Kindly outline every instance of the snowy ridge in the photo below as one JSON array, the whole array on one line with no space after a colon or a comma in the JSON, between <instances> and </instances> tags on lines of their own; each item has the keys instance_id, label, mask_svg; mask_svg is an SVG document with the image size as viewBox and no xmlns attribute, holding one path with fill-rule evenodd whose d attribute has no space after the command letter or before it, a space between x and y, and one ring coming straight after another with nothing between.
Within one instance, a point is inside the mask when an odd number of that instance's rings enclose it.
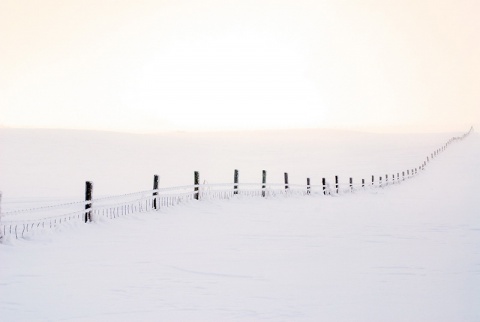
<instances>
[{"instance_id":1,"label":"snowy ridge","mask_svg":"<svg viewBox=\"0 0 480 322\"><path fill-rule=\"evenodd\" d=\"M325 181L325 185L307 185L284 183L230 183L189 185L163 188L93 199L92 201L84 201L72 202L14 210L0 213L0 241L4 241L10 238L22 238L34 235L46 230L54 230L65 225L74 225L89 221L99 221L121 217L133 213L153 211L189 202L193 200L226 199L232 198L236 195L241 196L274 198L280 196L298 196L313 195L317 196L338 195L364 190L378 189L392 184L396 184L416 176L427 166L431 159L435 158L451 144L465 138L474 131L472 126L469 131L460 136L453 137L439 148L434 150L419 166L411 169L378 177L376 182L373 176L371 182L362 178L362 183L353 183L352 179L347 183L337 181L332 183Z\"/></svg>"}]
</instances>

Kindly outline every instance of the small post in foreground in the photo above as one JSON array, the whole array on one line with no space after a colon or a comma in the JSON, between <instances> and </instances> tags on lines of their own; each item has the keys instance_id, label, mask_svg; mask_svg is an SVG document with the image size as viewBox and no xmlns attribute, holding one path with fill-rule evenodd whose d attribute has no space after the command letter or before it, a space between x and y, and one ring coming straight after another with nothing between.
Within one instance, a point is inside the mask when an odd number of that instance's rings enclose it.
<instances>
[{"instance_id":1,"label":"small post in foreground","mask_svg":"<svg viewBox=\"0 0 480 322\"><path fill-rule=\"evenodd\" d=\"M157 210L161 207L159 207L158 196L159 177L159 176L160 175L154 175L154 179L153 188L154 192L153 193L153 207L156 211Z\"/></svg>"},{"instance_id":2,"label":"small post in foreground","mask_svg":"<svg viewBox=\"0 0 480 322\"><path fill-rule=\"evenodd\" d=\"M90 201L92 200L92 196L93 184L91 181L86 181L85 200L87 202L85 205L85 210L91 209L92 207L92 203L88 201ZM85 223L90 222L92 221L91 216L91 211L85 211Z\"/></svg>"},{"instance_id":3,"label":"small post in foreground","mask_svg":"<svg viewBox=\"0 0 480 322\"><path fill-rule=\"evenodd\" d=\"M262 170L262 197L265 197L266 195L266 190L265 192L266 186L266 180L267 174L266 170Z\"/></svg>"},{"instance_id":4,"label":"small post in foreground","mask_svg":"<svg viewBox=\"0 0 480 322\"><path fill-rule=\"evenodd\" d=\"M194 198L195 200L199 200L199 184L200 180L199 173L198 171L194 171Z\"/></svg>"},{"instance_id":5,"label":"small post in foreground","mask_svg":"<svg viewBox=\"0 0 480 322\"><path fill-rule=\"evenodd\" d=\"M237 195L238 193L238 189L239 175L239 171L240 170L236 169L234 171L234 195Z\"/></svg>"}]
</instances>

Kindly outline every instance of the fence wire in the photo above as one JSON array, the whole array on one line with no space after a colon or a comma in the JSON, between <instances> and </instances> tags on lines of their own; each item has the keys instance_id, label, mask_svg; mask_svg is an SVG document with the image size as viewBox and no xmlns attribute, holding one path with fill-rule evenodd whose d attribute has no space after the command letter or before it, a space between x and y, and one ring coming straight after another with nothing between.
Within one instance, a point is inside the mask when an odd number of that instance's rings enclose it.
<instances>
[{"instance_id":1,"label":"fence wire","mask_svg":"<svg viewBox=\"0 0 480 322\"><path fill-rule=\"evenodd\" d=\"M305 184L275 183L235 183L201 184L162 188L104 197L88 201L80 201L16 210L0 213L0 242L13 238L28 238L40 233L50 230L56 230L86 222L95 222L113 219L136 213L155 211L198 200L227 199L239 196L246 197L263 197L268 198L296 196L331 196L380 189L393 185L399 184L420 174L431 160L435 158L451 144L463 139L473 132L473 127L461 136L453 137L439 148L430 153L418 167L376 177L371 180L363 179L361 183L352 181L346 182L325 181L325 183L311 185Z\"/></svg>"}]
</instances>

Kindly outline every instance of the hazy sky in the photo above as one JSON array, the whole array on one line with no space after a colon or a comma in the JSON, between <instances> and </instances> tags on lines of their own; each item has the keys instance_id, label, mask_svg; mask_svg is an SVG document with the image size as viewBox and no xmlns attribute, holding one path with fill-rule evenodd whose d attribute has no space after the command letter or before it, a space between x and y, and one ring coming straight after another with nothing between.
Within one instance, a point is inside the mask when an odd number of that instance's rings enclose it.
<instances>
[{"instance_id":1,"label":"hazy sky","mask_svg":"<svg viewBox=\"0 0 480 322\"><path fill-rule=\"evenodd\" d=\"M135 132L154 132L170 130L222 130L317 127L385 130L467 130L470 125L480 125L480 1L444 0L421 1L353 0L304 1L300 0L245 1L211 0L196 1L170 0L163 1L64 0L0 0L0 126L25 127L93 129Z\"/></svg>"}]
</instances>

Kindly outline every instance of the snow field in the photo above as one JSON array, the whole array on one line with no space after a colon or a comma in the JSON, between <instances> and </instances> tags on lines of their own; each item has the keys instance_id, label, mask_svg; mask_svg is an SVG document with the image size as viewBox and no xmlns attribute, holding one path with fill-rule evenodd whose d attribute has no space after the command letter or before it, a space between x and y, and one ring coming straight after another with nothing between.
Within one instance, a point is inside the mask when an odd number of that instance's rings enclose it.
<instances>
[{"instance_id":1,"label":"snow field","mask_svg":"<svg viewBox=\"0 0 480 322\"><path fill-rule=\"evenodd\" d=\"M458 144L453 145L416 178L387 188L336 197L312 196L268 199L240 197L229 200L201 201L150 213L137 214L110 221L72 227L63 232L40 235L31 240L17 240L0 246L0 315L3 321L259 321L476 321L480 318L480 217L479 182L480 138L475 134Z\"/></svg>"}]
</instances>

